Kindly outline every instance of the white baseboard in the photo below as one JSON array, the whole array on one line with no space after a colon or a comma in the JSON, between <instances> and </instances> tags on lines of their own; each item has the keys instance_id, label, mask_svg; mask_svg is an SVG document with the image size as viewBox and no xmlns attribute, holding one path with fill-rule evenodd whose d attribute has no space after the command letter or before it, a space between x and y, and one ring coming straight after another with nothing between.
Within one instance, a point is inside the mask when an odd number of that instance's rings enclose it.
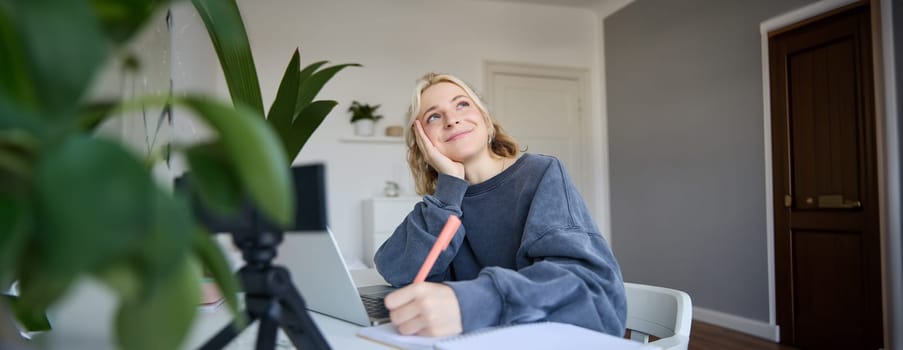
<instances>
[{"instance_id":1,"label":"white baseboard","mask_svg":"<svg viewBox=\"0 0 903 350\"><path fill-rule=\"evenodd\" d=\"M779 342L779 326L760 321L750 319L700 307L693 307L693 318L699 321L719 326L775 342Z\"/></svg>"}]
</instances>

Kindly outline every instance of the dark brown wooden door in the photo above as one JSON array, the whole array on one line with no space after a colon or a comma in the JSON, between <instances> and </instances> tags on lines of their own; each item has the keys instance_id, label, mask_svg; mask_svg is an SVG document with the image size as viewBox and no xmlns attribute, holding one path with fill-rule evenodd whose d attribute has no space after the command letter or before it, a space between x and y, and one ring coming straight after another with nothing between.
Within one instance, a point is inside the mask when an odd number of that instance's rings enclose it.
<instances>
[{"instance_id":1,"label":"dark brown wooden door","mask_svg":"<svg viewBox=\"0 0 903 350\"><path fill-rule=\"evenodd\" d=\"M805 349L877 349L882 346L882 331L879 228L870 35L869 6L866 2L855 4L812 20L774 32L769 39L771 85L775 236L776 300L781 342Z\"/></svg>"}]
</instances>

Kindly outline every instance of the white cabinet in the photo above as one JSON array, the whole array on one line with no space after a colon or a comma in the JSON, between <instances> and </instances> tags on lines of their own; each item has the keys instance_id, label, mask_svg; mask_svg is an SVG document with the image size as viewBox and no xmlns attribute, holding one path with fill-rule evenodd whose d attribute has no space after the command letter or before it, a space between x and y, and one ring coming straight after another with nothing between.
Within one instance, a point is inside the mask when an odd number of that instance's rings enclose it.
<instances>
[{"instance_id":1,"label":"white cabinet","mask_svg":"<svg viewBox=\"0 0 903 350\"><path fill-rule=\"evenodd\" d=\"M381 197L366 199L363 203L363 237L364 245L363 249L364 255L364 260L368 266L373 266L373 256L382 243L390 236L407 215L421 199L420 197L412 197Z\"/></svg>"}]
</instances>

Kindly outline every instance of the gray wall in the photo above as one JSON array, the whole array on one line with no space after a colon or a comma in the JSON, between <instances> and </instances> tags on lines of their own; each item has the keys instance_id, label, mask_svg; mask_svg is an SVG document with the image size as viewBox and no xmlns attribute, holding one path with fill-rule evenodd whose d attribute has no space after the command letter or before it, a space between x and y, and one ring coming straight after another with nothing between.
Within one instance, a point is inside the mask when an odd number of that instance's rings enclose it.
<instances>
[{"instance_id":1,"label":"gray wall","mask_svg":"<svg viewBox=\"0 0 903 350\"><path fill-rule=\"evenodd\" d=\"M765 20L812 2L807 0L683 0L637 0L604 20L611 183L612 242L626 281L668 286L689 292L696 306L765 322L769 321L769 298L767 256L761 50L759 24Z\"/></svg>"}]
</instances>

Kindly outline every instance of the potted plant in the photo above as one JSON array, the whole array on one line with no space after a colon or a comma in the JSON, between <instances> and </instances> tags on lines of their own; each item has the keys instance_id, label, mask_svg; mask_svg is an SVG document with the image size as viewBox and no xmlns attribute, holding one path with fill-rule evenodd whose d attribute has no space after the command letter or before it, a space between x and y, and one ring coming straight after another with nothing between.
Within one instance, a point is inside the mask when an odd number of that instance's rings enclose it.
<instances>
[{"instance_id":1,"label":"potted plant","mask_svg":"<svg viewBox=\"0 0 903 350\"><path fill-rule=\"evenodd\" d=\"M41 1L11 0L0 8L0 98L0 294L14 281L18 281L19 295L0 297L0 312L7 309L29 331L50 329L44 311L60 299L80 278L91 277L101 282L117 295L116 336L119 347L130 349L176 349L187 334L197 310L201 268L211 272L232 311L237 311L237 283L216 243L191 214L186 200L155 183L145 160L128 151L122 143L94 137L94 130L105 120L146 104L175 105L193 110L218 135L209 142L183 148L204 200L226 209L237 207L240 198L250 198L274 223L286 225L292 218L294 204L288 168L292 159L337 102L313 100L324 84L348 64L319 69L327 62L318 62L301 69L296 49L270 111L264 115L257 76L240 13L234 0L192 0L204 21L223 66L234 106L200 95L169 98L165 96L140 97L127 101L85 101L83 95L114 48L135 35L149 16L168 2L152 0ZM0 335L16 333L2 328Z\"/></svg>"},{"instance_id":2,"label":"potted plant","mask_svg":"<svg viewBox=\"0 0 903 350\"><path fill-rule=\"evenodd\" d=\"M376 115L375 112L381 105L372 106L368 104L362 104L354 100L348 110L351 114L351 122L354 126L356 135L361 136L372 136L374 133L374 123L383 117L380 115Z\"/></svg>"}]
</instances>

